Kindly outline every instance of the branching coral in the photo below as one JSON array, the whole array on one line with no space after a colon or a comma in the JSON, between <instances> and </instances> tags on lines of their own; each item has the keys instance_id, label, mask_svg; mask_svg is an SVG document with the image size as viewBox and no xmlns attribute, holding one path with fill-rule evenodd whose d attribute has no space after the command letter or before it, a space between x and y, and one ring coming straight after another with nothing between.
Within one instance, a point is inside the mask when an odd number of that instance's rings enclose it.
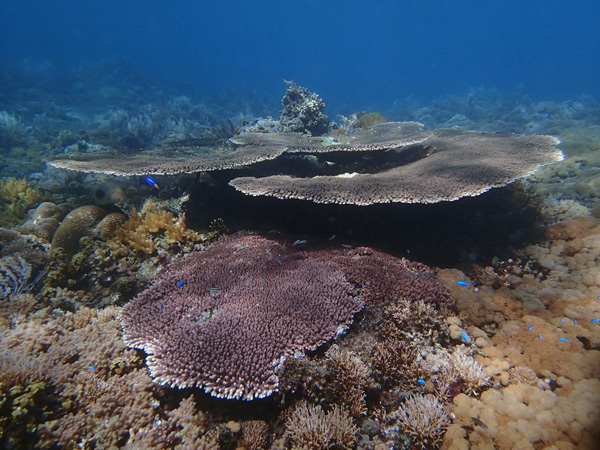
<instances>
[{"instance_id":1,"label":"branching coral","mask_svg":"<svg viewBox=\"0 0 600 450\"><path fill-rule=\"evenodd\" d=\"M366 414L367 410L365 390L371 382L371 374L369 369L362 360L348 351L340 349L337 345L333 345L328 351L326 355L326 364L331 372L331 379L327 384L325 389L329 392L329 400L338 401L342 403L353 417L357 417Z\"/></svg>"},{"instance_id":2,"label":"branching coral","mask_svg":"<svg viewBox=\"0 0 600 450\"><path fill-rule=\"evenodd\" d=\"M396 412L389 415L389 419L396 420L400 430L409 435L413 445L418 448L426 448L437 447L441 442L446 429L450 424L450 420L438 398L432 395L417 395L410 396Z\"/></svg>"},{"instance_id":3,"label":"branching coral","mask_svg":"<svg viewBox=\"0 0 600 450\"><path fill-rule=\"evenodd\" d=\"M418 353L415 347L402 340L394 338L390 338L375 345L372 359L372 363L376 371L376 379L386 388L398 386L407 390L415 388L417 384L417 380L422 378L423 371L417 362Z\"/></svg>"},{"instance_id":4,"label":"branching coral","mask_svg":"<svg viewBox=\"0 0 600 450\"><path fill-rule=\"evenodd\" d=\"M490 379L483 366L472 357L465 353L464 347L457 347L450 356L446 351L437 354L433 354L425 361L423 365L434 374L435 391L442 397L448 396L453 397L462 392L464 392L469 395L474 395L478 393L489 384Z\"/></svg>"},{"instance_id":5,"label":"branching coral","mask_svg":"<svg viewBox=\"0 0 600 450\"><path fill-rule=\"evenodd\" d=\"M351 418L345 410L338 406L334 406L329 412L324 412L320 406L308 405L304 403L297 407L286 421L286 436L293 444L293 448L302 448L318 450L328 448L333 445L337 445L336 448L349 449L356 440L357 428L353 423Z\"/></svg>"},{"instance_id":6,"label":"branching coral","mask_svg":"<svg viewBox=\"0 0 600 450\"><path fill-rule=\"evenodd\" d=\"M137 253L153 254L159 248L163 248L173 244L183 245L187 243L198 243L204 241L203 237L196 232L187 228L183 216L176 217L173 213L163 208L158 202L150 200L144 206L139 214L134 209L125 223L115 229L115 237L107 242L114 257L127 256L132 252Z\"/></svg>"},{"instance_id":7,"label":"branching coral","mask_svg":"<svg viewBox=\"0 0 600 450\"><path fill-rule=\"evenodd\" d=\"M267 423L261 420L250 420L242 423L242 439L240 443L242 447L248 450L259 450L266 447L269 430Z\"/></svg>"}]
</instances>

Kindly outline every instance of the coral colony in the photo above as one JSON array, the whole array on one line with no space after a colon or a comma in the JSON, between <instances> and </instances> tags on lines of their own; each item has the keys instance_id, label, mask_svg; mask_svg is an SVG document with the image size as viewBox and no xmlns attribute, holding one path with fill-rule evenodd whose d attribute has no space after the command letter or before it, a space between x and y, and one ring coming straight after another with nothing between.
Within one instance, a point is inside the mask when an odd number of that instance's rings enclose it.
<instances>
[{"instance_id":1,"label":"coral colony","mask_svg":"<svg viewBox=\"0 0 600 450\"><path fill-rule=\"evenodd\" d=\"M499 448L594 448L600 420L600 213L597 171L600 160L594 103L589 98L572 105L517 99L517 106L476 98L440 100L433 106L408 112L396 123L376 112L353 112L336 124L323 113L325 104L318 95L289 81L279 119L273 119L249 99L242 119L237 98L219 105L197 104L187 97L164 98L159 106L132 95L90 123L66 114L21 117L10 111L0 112L0 143L5 167L0 185L0 324L0 448L282 449ZM478 222L493 228L491 217L522 217L530 211L534 233L527 234L528 225L512 220L506 239L482 243L469 229ZM409 249L393 245L395 241L419 244L434 239L435 255L448 254L444 269L417 261ZM294 221L293 210L300 211L327 235L290 234L272 224ZM360 213L376 216L379 247L362 240ZM244 230L240 222L210 214L216 203L254 221L256 228ZM460 251L450 242L461 233L472 235ZM344 229L327 234L327 225L341 217ZM431 212L462 211L444 221ZM558 133L570 156L558 149Z\"/></svg>"}]
</instances>

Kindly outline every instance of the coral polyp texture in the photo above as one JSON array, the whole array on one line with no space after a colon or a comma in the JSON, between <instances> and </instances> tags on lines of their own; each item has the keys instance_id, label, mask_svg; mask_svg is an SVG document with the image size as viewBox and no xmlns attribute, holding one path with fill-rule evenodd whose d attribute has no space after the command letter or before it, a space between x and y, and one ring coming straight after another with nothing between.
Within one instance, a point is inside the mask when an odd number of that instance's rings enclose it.
<instances>
[{"instance_id":1,"label":"coral polyp texture","mask_svg":"<svg viewBox=\"0 0 600 450\"><path fill-rule=\"evenodd\" d=\"M354 314L365 305L402 298L408 301L422 300L441 305L453 304L449 292L436 281L432 271L424 266L364 248L337 250L305 250L284 241L249 234L239 233L221 240L204 250L172 264L161 273L153 285L124 307L121 317L125 343L148 352L148 365L152 376L158 383L180 387L199 386L214 396L249 400L267 396L278 389L277 367L288 357L312 350L334 337L351 323Z\"/></svg>"},{"instance_id":2,"label":"coral polyp texture","mask_svg":"<svg viewBox=\"0 0 600 450\"><path fill-rule=\"evenodd\" d=\"M550 136L528 136L506 133L493 133L448 129L424 131L418 122L390 122L376 124L367 129L322 137L299 133L248 133L232 138L231 143L236 146L235 150L206 158L193 157L183 160L149 155L81 161L72 159L51 161L50 165L67 169L118 175L171 174L220 170L243 166L292 154L329 155L333 158L359 152L370 152L370 161L350 165L355 171L299 178L292 174L234 178L229 184L239 191L252 196L270 196L282 199L301 199L321 203L368 205L379 203L432 203L455 200L468 196L475 196L497 187L501 187L532 174L541 167L563 159L563 153L556 148L560 141Z\"/></svg>"},{"instance_id":3,"label":"coral polyp texture","mask_svg":"<svg viewBox=\"0 0 600 450\"><path fill-rule=\"evenodd\" d=\"M244 177L233 179L229 184L243 193L255 196L270 196L282 199L299 199L322 203L369 205L377 203L433 203L456 200L463 197L479 195L495 187L501 187L532 174L540 167L563 159L563 155L556 147L560 141L550 136L523 136L506 133L488 133L459 130L433 130L429 138L406 148L382 145L374 150L384 149L396 152L399 160L410 150L414 152L395 166L373 173L369 171L305 178L299 178L288 175L277 175L260 178ZM383 128L388 129L393 123L374 125L367 133L373 133ZM322 151L336 151L336 146L326 147Z\"/></svg>"},{"instance_id":4,"label":"coral polyp texture","mask_svg":"<svg viewBox=\"0 0 600 450\"><path fill-rule=\"evenodd\" d=\"M267 396L278 389L276 369L283 359L317 347L333 337L352 322L353 314L363 307L351 294L352 287L341 271L315 260L311 260L283 243L258 236L243 234L221 240L204 251L172 264L161 274L153 285L124 307L121 316L125 341L128 345L143 349L149 354L147 362L152 376L157 383L181 387L198 386L214 396L249 400Z\"/></svg>"}]
</instances>

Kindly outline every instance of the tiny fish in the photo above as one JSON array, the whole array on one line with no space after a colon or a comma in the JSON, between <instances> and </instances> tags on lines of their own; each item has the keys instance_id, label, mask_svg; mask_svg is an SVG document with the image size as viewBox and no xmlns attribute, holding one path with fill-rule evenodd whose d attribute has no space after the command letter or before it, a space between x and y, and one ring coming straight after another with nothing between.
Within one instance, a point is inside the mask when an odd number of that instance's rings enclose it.
<instances>
[{"instance_id":1,"label":"tiny fish","mask_svg":"<svg viewBox=\"0 0 600 450\"><path fill-rule=\"evenodd\" d=\"M208 291L212 292L216 292L220 291L220 288L216 287L210 287L209 286Z\"/></svg>"},{"instance_id":2,"label":"tiny fish","mask_svg":"<svg viewBox=\"0 0 600 450\"><path fill-rule=\"evenodd\" d=\"M417 382L420 384L424 384L426 383L425 380L421 379L417 379Z\"/></svg>"},{"instance_id":3,"label":"tiny fish","mask_svg":"<svg viewBox=\"0 0 600 450\"><path fill-rule=\"evenodd\" d=\"M531 331L533 329L533 325L532 325L528 327L528 330Z\"/></svg>"},{"instance_id":4,"label":"tiny fish","mask_svg":"<svg viewBox=\"0 0 600 450\"><path fill-rule=\"evenodd\" d=\"M92 366L89 366L90 371L91 370L95 370L95 368L92 364Z\"/></svg>"},{"instance_id":5,"label":"tiny fish","mask_svg":"<svg viewBox=\"0 0 600 450\"><path fill-rule=\"evenodd\" d=\"M559 339L558 337L559 341L565 342L569 342L567 338L560 337Z\"/></svg>"},{"instance_id":6,"label":"tiny fish","mask_svg":"<svg viewBox=\"0 0 600 450\"><path fill-rule=\"evenodd\" d=\"M178 282L177 287L181 287L184 283L184 280L182 280Z\"/></svg>"},{"instance_id":7,"label":"tiny fish","mask_svg":"<svg viewBox=\"0 0 600 450\"><path fill-rule=\"evenodd\" d=\"M470 342L469 338L466 333L462 332L464 333L461 333L461 336L466 343L469 343Z\"/></svg>"},{"instance_id":8,"label":"tiny fish","mask_svg":"<svg viewBox=\"0 0 600 450\"><path fill-rule=\"evenodd\" d=\"M599 318L595 318L591 320L590 319L590 323L595 323L600 322L600 319Z\"/></svg>"},{"instance_id":9,"label":"tiny fish","mask_svg":"<svg viewBox=\"0 0 600 450\"><path fill-rule=\"evenodd\" d=\"M576 324L579 322L575 319L573 319L573 323Z\"/></svg>"},{"instance_id":10,"label":"tiny fish","mask_svg":"<svg viewBox=\"0 0 600 450\"><path fill-rule=\"evenodd\" d=\"M280 265L282 265L282 260L281 262L280 258L276 258L278 257L274 258L276 262Z\"/></svg>"},{"instance_id":11,"label":"tiny fish","mask_svg":"<svg viewBox=\"0 0 600 450\"><path fill-rule=\"evenodd\" d=\"M150 177L146 177L145 179L148 184L156 188L157 189L159 189L159 187L157 183L151 178Z\"/></svg>"},{"instance_id":12,"label":"tiny fish","mask_svg":"<svg viewBox=\"0 0 600 450\"><path fill-rule=\"evenodd\" d=\"M561 323L564 322L564 318L561 318L560 321Z\"/></svg>"},{"instance_id":13,"label":"tiny fish","mask_svg":"<svg viewBox=\"0 0 600 450\"><path fill-rule=\"evenodd\" d=\"M482 421L479 418L473 417L470 418L473 420L474 424L479 426L487 430L488 428L488 426Z\"/></svg>"},{"instance_id":14,"label":"tiny fish","mask_svg":"<svg viewBox=\"0 0 600 450\"><path fill-rule=\"evenodd\" d=\"M292 245L292 246L303 245L307 244L308 241L306 240L296 240Z\"/></svg>"},{"instance_id":15,"label":"tiny fish","mask_svg":"<svg viewBox=\"0 0 600 450\"><path fill-rule=\"evenodd\" d=\"M543 339L542 335L538 334L537 336L539 339Z\"/></svg>"},{"instance_id":16,"label":"tiny fish","mask_svg":"<svg viewBox=\"0 0 600 450\"><path fill-rule=\"evenodd\" d=\"M469 283L464 281L458 281L456 284L460 286L469 286Z\"/></svg>"},{"instance_id":17,"label":"tiny fish","mask_svg":"<svg viewBox=\"0 0 600 450\"><path fill-rule=\"evenodd\" d=\"M342 244L342 247L349 249L353 248L353 246L349 244Z\"/></svg>"},{"instance_id":18,"label":"tiny fish","mask_svg":"<svg viewBox=\"0 0 600 450\"><path fill-rule=\"evenodd\" d=\"M328 240L331 241L335 239L336 237L335 233L333 236L332 234L331 238L330 236Z\"/></svg>"}]
</instances>

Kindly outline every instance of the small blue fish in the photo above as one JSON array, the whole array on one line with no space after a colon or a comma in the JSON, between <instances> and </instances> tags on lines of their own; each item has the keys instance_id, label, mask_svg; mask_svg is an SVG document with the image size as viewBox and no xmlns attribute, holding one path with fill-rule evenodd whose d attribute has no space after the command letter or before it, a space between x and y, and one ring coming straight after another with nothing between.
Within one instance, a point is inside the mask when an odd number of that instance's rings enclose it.
<instances>
[{"instance_id":1,"label":"small blue fish","mask_svg":"<svg viewBox=\"0 0 600 450\"><path fill-rule=\"evenodd\" d=\"M178 282L177 287L181 287L184 283L184 280L182 280Z\"/></svg>"},{"instance_id":2,"label":"small blue fish","mask_svg":"<svg viewBox=\"0 0 600 450\"><path fill-rule=\"evenodd\" d=\"M568 342L568 339L566 338L560 337L559 339L558 337L559 341L565 342Z\"/></svg>"},{"instance_id":3,"label":"small blue fish","mask_svg":"<svg viewBox=\"0 0 600 450\"><path fill-rule=\"evenodd\" d=\"M146 177L145 179L147 183L151 186L157 188L155 189L159 189L159 187L157 183L151 178L150 177Z\"/></svg>"},{"instance_id":4,"label":"small blue fish","mask_svg":"<svg viewBox=\"0 0 600 450\"><path fill-rule=\"evenodd\" d=\"M561 323L564 322L564 318L561 318L560 321Z\"/></svg>"},{"instance_id":5,"label":"small blue fish","mask_svg":"<svg viewBox=\"0 0 600 450\"><path fill-rule=\"evenodd\" d=\"M274 258L276 262L280 265L282 265L282 262L280 258L276 257L277 258Z\"/></svg>"},{"instance_id":6,"label":"small blue fish","mask_svg":"<svg viewBox=\"0 0 600 450\"><path fill-rule=\"evenodd\" d=\"M342 244L342 247L349 249L353 248L353 246L349 244Z\"/></svg>"},{"instance_id":7,"label":"small blue fish","mask_svg":"<svg viewBox=\"0 0 600 450\"><path fill-rule=\"evenodd\" d=\"M89 366L90 371L91 370L95 370L95 368L92 364L92 366Z\"/></svg>"},{"instance_id":8,"label":"small blue fish","mask_svg":"<svg viewBox=\"0 0 600 450\"><path fill-rule=\"evenodd\" d=\"M595 323L600 322L600 319L599 318L595 318L591 320L590 319L590 323Z\"/></svg>"},{"instance_id":9,"label":"small blue fish","mask_svg":"<svg viewBox=\"0 0 600 450\"><path fill-rule=\"evenodd\" d=\"M469 286L469 283L464 281L459 281L458 280L457 285L462 286Z\"/></svg>"},{"instance_id":10,"label":"small blue fish","mask_svg":"<svg viewBox=\"0 0 600 450\"><path fill-rule=\"evenodd\" d=\"M542 335L538 334L537 336L539 339L543 339Z\"/></svg>"},{"instance_id":11,"label":"small blue fish","mask_svg":"<svg viewBox=\"0 0 600 450\"><path fill-rule=\"evenodd\" d=\"M532 325L528 327L528 330L531 331L533 329L533 325Z\"/></svg>"},{"instance_id":12,"label":"small blue fish","mask_svg":"<svg viewBox=\"0 0 600 450\"><path fill-rule=\"evenodd\" d=\"M470 340L466 333L462 332L464 333L461 333L461 336L466 343L469 343L470 341Z\"/></svg>"},{"instance_id":13,"label":"small blue fish","mask_svg":"<svg viewBox=\"0 0 600 450\"><path fill-rule=\"evenodd\" d=\"M220 291L220 288L216 287L210 287L209 286L208 291L212 292L216 292Z\"/></svg>"},{"instance_id":14,"label":"small blue fish","mask_svg":"<svg viewBox=\"0 0 600 450\"><path fill-rule=\"evenodd\" d=\"M303 245L307 244L308 241L306 240L297 240L291 245L294 246Z\"/></svg>"},{"instance_id":15,"label":"small blue fish","mask_svg":"<svg viewBox=\"0 0 600 450\"><path fill-rule=\"evenodd\" d=\"M424 384L426 383L425 380L421 379L417 379L417 382L420 384Z\"/></svg>"},{"instance_id":16,"label":"small blue fish","mask_svg":"<svg viewBox=\"0 0 600 450\"><path fill-rule=\"evenodd\" d=\"M575 319L573 319L573 323L576 324L579 322Z\"/></svg>"}]
</instances>

